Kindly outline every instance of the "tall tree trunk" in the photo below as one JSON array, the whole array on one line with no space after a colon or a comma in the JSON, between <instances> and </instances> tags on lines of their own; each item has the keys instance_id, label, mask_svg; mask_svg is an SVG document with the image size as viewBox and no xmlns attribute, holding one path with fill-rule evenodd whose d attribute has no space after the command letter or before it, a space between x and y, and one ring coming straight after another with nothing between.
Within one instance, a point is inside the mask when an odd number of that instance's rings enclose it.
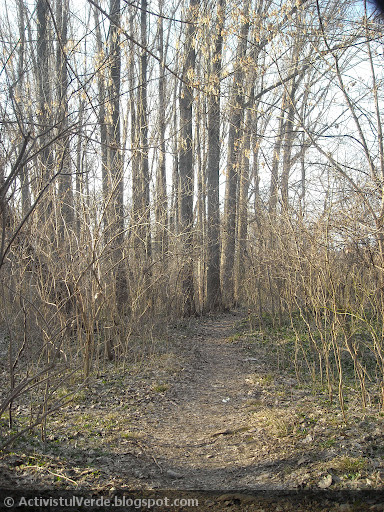
<instances>
[{"instance_id":1,"label":"tall tree trunk","mask_svg":"<svg viewBox=\"0 0 384 512\"><path fill-rule=\"evenodd\" d=\"M252 109L248 109L246 118L243 144L241 149L239 183L237 231L237 248L235 262L235 291L234 295L236 303L239 303L241 298L241 291L244 278L248 227L248 199L249 183L250 161L251 126L252 120ZM252 106L253 101L253 88L252 86L249 103Z\"/></svg>"},{"instance_id":2,"label":"tall tree trunk","mask_svg":"<svg viewBox=\"0 0 384 512\"><path fill-rule=\"evenodd\" d=\"M219 191L220 151L221 144L220 135L220 90L221 68L223 41L223 31L225 19L225 10L226 0L219 0L217 10L216 34L212 59L211 77L212 85L214 89L208 98L208 153L207 176L207 206L208 210L207 235L207 287L205 311L213 311L221 309L222 305L221 289L220 284L220 214Z\"/></svg>"},{"instance_id":3,"label":"tall tree trunk","mask_svg":"<svg viewBox=\"0 0 384 512\"><path fill-rule=\"evenodd\" d=\"M287 95L285 91L283 92L281 111L278 127L278 132L276 137L274 149L273 153L271 174L270 185L269 208L269 213L273 215L276 214L278 201L279 181L279 172L281 153L282 146L284 134L285 118L285 111L287 100Z\"/></svg>"},{"instance_id":4,"label":"tall tree trunk","mask_svg":"<svg viewBox=\"0 0 384 512\"><path fill-rule=\"evenodd\" d=\"M109 193L111 197L110 203L112 207L111 214L108 219L108 229L111 236L109 240L112 249L115 266L114 274L116 291L116 301L117 311L121 315L124 311L128 298L128 285L125 271L123 246L124 242L124 211L123 188L123 170L122 166L120 112L121 59L119 30L121 13L120 12L120 0L110 0L110 16L111 22L109 36L110 60L110 83L109 94L110 118L108 139L110 168L109 173Z\"/></svg>"},{"instance_id":5,"label":"tall tree trunk","mask_svg":"<svg viewBox=\"0 0 384 512\"><path fill-rule=\"evenodd\" d=\"M170 227L176 236L180 233L180 187L179 164L178 139L177 135L178 133L178 125L177 110L175 107L173 117L173 131L175 135L173 138L173 154L172 177L172 201L170 215ZM177 105L178 88L182 88L180 84L176 82L174 89L174 95L173 104Z\"/></svg>"},{"instance_id":6,"label":"tall tree trunk","mask_svg":"<svg viewBox=\"0 0 384 512\"><path fill-rule=\"evenodd\" d=\"M163 18L160 17L158 21L159 27L158 41L160 65L159 88L159 111L158 130L159 144L156 189L156 206L155 210L156 220L156 239L157 251L161 258L165 266L167 265L166 256L168 252L168 211L167 188L165 153L165 135L166 123L165 118L166 110L165 87L166 83L164 61L164 41ZM159 4L159 12L162 17L163 10L163 0Z\"/></svg>"},{"instance_id":7,"label":"tall tree trunk","mask_svg":"<svg viewBox=\"0 0 384 512\"><path fill-rule=\"evenodd\" d=\"M255 103L253 100L253 111L256 113L252 122L252 134L251 138L253 157L252 177L254 189L254 210L256 222L257 222L259 226L260 219L261 208L260 187L259 157L262 138L261 134L265 132L267 122L265 119L262 123L262 116L258 115L261 98L258 98ZM266 56L264 52L260 52L256 48L254 54L254 59L257 65L258 70L262 69L265 64ZM253 95L255 95L257 91L262 91L264 87L264 74L262 73L258 81L258 85L256 90L256 83L251 90ZM260 7L260 13L261 11L261 5Z\"/></svg>"},{"instance_id":8,"label":"tall tree trunk","mask_svg":"<svg viewBox=\"0 0 384 512\"><path fill-rule=\"evenodd\" d=\"M138 105L139 113L138 117L139 125L140 185L140 221L139 237L142 242L143 256L146 260L149 266L151 258L151 241L150 218L150 203L149 180L148 143L148 123L147 100L147 54L146 50L142 50L140 58L140 79ZM145 49L147 46L147 15L148 5L147 0L141 0L141 17L140 21L141 33L141 44Z\"/></svg>"},{"instance_id":9,"label":"tall tree trunk","mask_svg":"<svg viewBox=\"0 0 384 512\"><path fill-rule=\"evenodd\" d=\"M66 230L71 230L74 218L73 205L73 196L72 179L70 157L69 136L67 132L68 128L68 100L67 95L68 83L66 53L66 47L68 40L68 25L69 9L68 0L56 0L56 18L57 38L58 38L56 50L56 69L58 84L58 106L59 118L58 122L59 140L57 151L58 160L57 165L61 165L61 171L58 186L58 196L60 211L59 232L62 239Z\"/></svg>"},{"instance_id":10,"label":"tall tree trunk","mask_svg":"<svg viewBox=\"0 0 384 512\"><path fill-rule=\"evenodd\" d=\"M54 162L52 152L52 147L48 142L52 126L52 101L50 67L51 60L50 55L49 42L50 38L49 15L48 5L46 0L37 0L36 8L37 22L37 41L36 74L38 89L38 106L37 119L39 130L39 142L41 150L38 156L38 186L36 192L36 196L47 183L52 176ZM48 193L42 214L44 221L49 220L53 209L52 193Z\"/></svg>"},{"instance_id":11,"label":"tall tree trunk","mask_svg":"<svg viewBox=\"0 0 384 512\"><path fill-rule=\"evenodd\" d=\"M18 57L17 75L18 83L17 87L18 91L18 96L22 98L24 91L24 75L25 71L24 67L25 57L25 8L23 0L17 0L18 16L19 34ZM28 169L27 165L22 165L19 172L21 187L22 213L23 217L26 215L31 205L31 199L29 183ZM23 119L27 116L21 103L17 106L20 111L20 117L19 122L23 125ZM21 149L24 141L20 141L20 149Z\"/></svg>"},{"instance_id":12,"label":"tall tree trunk","mask_svg":"<svg viewBox=\"0 0 384 512\"><path fill-rule=\"evenodd\" d=\"M110 178L108 140L108 130L106 112L106 105L107 99L105 70L103 64L106 58L106 44L102 37L99 18L99 10L95 7L94 12L95 29L98 58L100 69L98 69L97 77L98 99L98 121L100 133L101 151L102 190L104 201L104 208L106 208L109 201L110 185ZM106 210L104 217L104 239L107 244L110 238L108 223L109 225L108 212Z\"/></svg>"},{"instance_id":13,"label":"tall tree trunk","mask_svg":"<svg viewBox=\"0 0 384 512\"><path fill-rule=\"evenodd\" d=\"M76 231L78 239L80 239L82 228L82 214L86 212L89 217L88 209L83 207L84 203L83 197L86 190L84 182L88 178L83 172L84 167L83 162L84 157L83 144L83 128L84 100L80 98L79 105L79 126L77 136L76 159L76 174L75 183L76 199L74 204L76 215Z\"/></svg>"},{"instance_id":14,"label":"tall tree trunk","mask_svg":"<svg viewBox=\"0 0 384 512\"><path fill-rule=\"evenodd\" d=\"M184 316L189 316L195 313L195 305L193 271L193 236L192 232L193 224L193 196L194 178L193 155L193 88L191 83L195 67L196 55L194 45L194 40L196 28L194 23L188 23L186 31L185 58L182 73L182 82L179 100L180 116L180 142L179 163L180 185L180 210L183 245L183 259L182 280L183 302L182 312ZM190 0L188 18L189 22L197 18L199 0Z\"/></svg>"},{"instance_id":15,"label":"tall tree trunk","mask_svg":"<svg viewBox=\"0 0 384 512\"><path fill-rule=\"evenodd\" d=\"M196 107L195 110L195 135L196 141L194 153L196 154L197 165L196 173L197 177L196 204L196 226L194 240L197 253L195 260L197 263L195 289L199 291L195 295L195 301L198 305L198 311L202 313L205 300L206 276L206 198L206 174L207 160L205 146L206 142L205 131L205 127L202 121L202 112L206 112L206 100L205 95L199 94L195 100ZM200 75L200 70L197 70L197 74Z\"/></svg>"},{"instance_id":16,"label":"tall tree trunk","mask_svg":"<svg viewBox=\"0 0 384 512\"><path fill-rule=\"evenodd\" d=\"M147 11L148 9L147 0L141 0L140 9L140 40L142 47L140 55L139 68L139 81L137 99L136 105L134 100L134 96L131 97L131 121L133 152L132 164L133 174L133 217L134 251L136 259L146 275L147 268L150 264L151 252L150 211L149 178L148 145L148 123L147 100L147 53L143 48L147 48ZM134 62L131 61L130 75L132 94L134 94Z\"/></svg>"},{"instance_id":17,"label":"tall tree trunk","mask_svg":"<svg viewBox=\"0 0 384 512\"><path fill-rule=\"evenodd\" d=\"M295 97L297 89L301 80L304 76L304 73L293 79L288 91L288 107L286 116L286 120L284 128L283 157L283 162L281 178L281 189L282 207L284 211L288 211L288 195L289 179L291 164L292 145L295 138L294 130L295 112ZM293 66L294 72L297 72L298 66L298 49L294 47Z\"/></svg>"},{"instance_id":18,"label":"tall tree trunk","mask_svg":"<svg viewBox=\"0 0 384 512\"><path fill-rule=\"evenodd\" d=\"M130 234L132 240L133 250L135 258L139 259L139 250L141 242L139 233L141 203L140 192L140 168L139 147L138 107L138 101L135 62L135 46L132 40L129 45L129 89L130 93L129 98L130 128L131 128L130 139L132 151L131 161L132 175L132 202ZM134 25L136 8L132 6L129 22L129 27L130 33L134 34Z\"/></svg>"},{"instance_id":19,"label":"tall tree trunk","mask_svg":"<svg viewBox=\"0 0 384 512\"><path fill-rule=\"evenodd\" d=\"M239 149L242 137L241 126L244 114L244 93L243 89L244 77L244 60L247 49L247 41L249 29L249 8L250 2L247 0L244 9L244 15L245 21L242 25L238 44L235 64L236 68L233 81L232 90L231 110L229 118L228 152L227 167L227 177L225 197L223 242L222 255L222 291L224 306L231 308L234 304L234 272L236 237L236 226L238 183Z\"/></svg>"}]
</instances>

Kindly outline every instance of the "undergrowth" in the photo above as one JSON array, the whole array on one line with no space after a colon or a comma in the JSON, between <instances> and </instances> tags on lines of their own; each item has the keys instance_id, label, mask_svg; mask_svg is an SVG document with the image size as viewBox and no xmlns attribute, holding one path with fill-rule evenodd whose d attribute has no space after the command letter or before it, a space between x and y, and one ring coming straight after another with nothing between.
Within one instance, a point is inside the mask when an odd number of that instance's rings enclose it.
<instances>
[{"instance_id":1,"label":"undergrowth","mask_svg":"<svg viewBox=\"0 0 384 512\"><path fill-rule=\"evenodd\" d=\"M380 335L379 326L372 323L369 331L366 326L366 320L351 318L344 314L339 318L335 315L325 314L319 319L319 315L314 312L294 311L277 318L265 313L261 317L251 312L236 325L236 337L246 340L250 350L263 348L273 368L295 378L298 385L311 386L315 392L326 392L330 403L338 400L344 415L352 401L354 406L383 408L382 365L377 348L377 340Z\"/></svg>"}]
</instances>

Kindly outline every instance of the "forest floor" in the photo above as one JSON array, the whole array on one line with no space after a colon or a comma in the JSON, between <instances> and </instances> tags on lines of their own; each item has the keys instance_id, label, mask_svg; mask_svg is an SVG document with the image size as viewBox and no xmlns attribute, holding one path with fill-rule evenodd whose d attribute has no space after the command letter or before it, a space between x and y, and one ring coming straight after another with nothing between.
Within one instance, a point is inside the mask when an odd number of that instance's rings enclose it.
<instances>
[{"instance_id":1,"label":"forest floor","mask_svg":"<svg viewBox=\"0 0 384 512\"><path fill-rule=\"evenodd\" d=\"M378 491L384 491L384 416L374 408L361 409L358 396L348 404L348 416L346 422L337 404L330 404L326 392L298 382L292 369L278 369L276 359L262 333L247 335L242 314L238 312L193 321L183 327L170 329L166 341L159 342L146 362L129 369L111 367L92 381L92 385L82 391L76 401L49 419L47 442L43 445L37 437L23 438L0 458L0 487L19 489L48 489L113 493L117 490L143 492L180 491L191 497L199 495L199 510L217 512L225 510L274 511L313 511L384 510ZM320 492L320 499L307 494L307 490ZM180 507L167 510L194 510Z\"/></svg>"}]
</instances>

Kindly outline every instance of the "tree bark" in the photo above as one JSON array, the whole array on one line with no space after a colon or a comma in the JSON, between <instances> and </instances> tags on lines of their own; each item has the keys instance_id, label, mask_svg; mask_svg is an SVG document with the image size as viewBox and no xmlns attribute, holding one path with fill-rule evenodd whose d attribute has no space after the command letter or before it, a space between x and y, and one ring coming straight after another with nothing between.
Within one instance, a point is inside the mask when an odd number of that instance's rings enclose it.
<instances>
[{"instance_id":1,"label":"tree bark","mask_svg":"<svg viewBox=\"0 0 384 512\"><path fill-rule=\"evenodd\" d=\"M251 125L252 121L252 110L248 109L246 118L244 138L241 150L239 181L238 207L237 230L237 249L235 257L235 274L234 293L235 303L239 303L242 297L241 294L242 285L244 281L245 269L245 262L247 241L248 225L248 196L249 184L250 162ZM252 106L253 96L251 92L250 99L250 103Z\"/></svg>"},{"instance_id":2,"label":"tree bark","mask_svg":"<svg viewBox=\"0 0 384 512\"><path fill-rule=\"evenodd\" d=\"M68 80L66 56L66 47L68 40L68 27L69 9L68 0L56 0L56 25L57 35L56 60L58 87L58 94L57 94L59 118L58 122L59 136L59 141L57 151L58 160L57 165L61 165L61 171L58 182L58 197L60 208L59 232L62 239L64 237L65 230L72 230L74 220L73 197L71 166L68 127L68 99L67 94L68 84Z\"/></svg>"},{"instance_id":3,"label":"tree bark","mask_svg":"<svg viewBox=\"0 0 384 512\"><path fill-rule=\"evenodd\" d=\"M121 148L120 103L121 69L121 59L119 30L121 13L120 0L110 0L110 14L111 22L109 35L110 63L110 83L109 94L110 118L108 139L109 153L109 181L112 211L108 221L108 229L110 236L109 242L113 251L113 259L115 264L114 275L116 291L116 300L117 312L122 316L128 299L128 285L125 271L123 246L124 242L124 231L125 227L124 218L123 174Z\"/></svg>"},{"instance_id":4,"label":"tree bark","mask_svg":"<svg viewBox=\"0 0 384 512\"><path fill-rule=\"evenodd\" d=\"M208 98L208 152L207 175L207 212L208 216L207 229L207 289L206 296L205 311L215 311L222 309L222 300L220 282L220 212L219 189L220 155L221 142L220 137L220 127L221 116L220 107L220 93L221 67L223 43L223 31L225 19L225 10L226 0L219 0L217 8L217 12L216 33L213 53L211 61L211 78L213 91Z\"/></svg>"},{"instance_id":5,"label":"tree bark","mask_svg":"<svg viewBox=\"0 0 384 512\"><path fill-rule=\"evenodd\" d=\"M18 15L19 35L18 56L17 77L18 83L17 87L19 92L18 96L23 97L24 81L24 75L25 71L24 67L25 59L25 8L23 0L17 0ZM27 213L31 206L31 197L29 183L29 174L27 165L22 165L19 172L21 187L22 211L23 218ZM23 119L26 118L26 113L21 101L17 107L20 112L20 117L19 124L24 125ZM20 149L21 149L24 141L20 141Z\"/></svg>"},{"instance_id":6,"label":"tree bark","mask_svg":"<svg viewBox=\"0 0 384 512\"><path fill-rule=\"evenodd\" d=\"M102 37L99 18L99 11L96 7L94 11L95 31L98 56L98 60L100 67L97 74L98 102L98 121L100 133L101 157L102 185L102 190L104 201L104 208L106 208L109 200L110 186L109 153L108 148L108 131L106 113L106 104L107 100L106 81L104 66L102 63L106 60L106 55L105 48L106 44ZM104 217L104 238L106 244L109 240L109 230L108 226L109 222L108 217L108 211L106 211Z\"/></svg>"},{"instance_id":7,"label":"tree bark","mask_svg":"<svg viewBox=\"0 0 384 512\"><path fill-rule=\"evenodd\" d=\"M234 305L234 272L236 237L236 223L237 207L239 152L242 137L241 126L244 114L244 93L243 89L244 77L244 66L243 62L247 49L247 40L249 29L249 8L250 2L247 1L244 11L245 21L242 25L238 44L235 64L236 68L233 79L231 109L229 120L228 150L227 169L227 177L225 197L223 242L222 253L222 294L225 307L230 308Z\"/></svg>"},{"instance_id":8,"label":"tree bark","mask_svg":"<svg viewBox=\"0 0 384 512\"><path fill-rule=\"evenodd\" d=\"M295 96L299 84L304 75L302 74L292 79L292 82L288 91L288 107L286 116L286 120L284 128L283 157L283 162L281 178L281 189L282 207L284 211L288 211L288 204L289 206L288 196L289 178L291 166L292 145L295 138L294 130L295 114ZM294 72L298 72L298 49L294 47L293 52L294 52L293 61Z\"/></svg>"},{"instance_id":9,"label":"tree bark","mask_svg":"<svg viewBox=\"0 0 384 512\"><path fill-rule=\"evenodd\" d=\"M284 134L285 116L285 111L287 100L287 96L285 90L282 99L281 113L279 118L278 131L276 137L273 154L271 174L270 184L269 207L269 212L271 215L275 215L277 210L278 199L279 185L279 173L281 153L282 146Z\"/></svg>"},{"instance_id":10,"label":"tree bark","mask_svg":"<svg viewBox=\"0 0 384 512\"><path fill-rule=\"evenodd\" d=\"M191 83L195 67L196 55L194 45L194 40L196 29L194 23L188 23L186 31L185 56L182 74L182 81L179 100L180 118L180 140L179 163L180 189L180 216L183 244L183 258L182 281L183 302L182 311L183 316L189 316L195 313L194 281L193 276L193 260L192 256L193 250L193 197L194 179L193 156L193 88ZM188 18L191 22L197 15L199 0L190 0Z\"/></svg>"},{"instance_id":11,"label":"tree bark","mask_svg":"<svg viewBox=\"0 0 384 512\"><path fill-rule=\"evenodd\" d=\"M168 212L167 189L166 167L165 154L165 136L166 122L165 118L166 110L166 102L165 89L166 83L164 61L164 38L163 19L160 17L158 21L159 32L158 37L160 67L159 86L159 118L158 122L159 126L159 144L156 187L156 206L155 211L157 228L156 239L157 251L161 258L165 266L167 265L166 256L168 252ZM159 4L159 11L161 16L163 11L163 0Z\"/></svg>"},{"instance_id":12,"label":"tree bark","mask_svg":"<svg viewBox=\"0 0 384 512\"><path fill-rule=\"evenodd\" d=\"M45 187L52 175L54 163L52 152L52 148L48 143L48 136L51 130L52 126L51 118L52 114L52 101L51 82L49 70L51 62L50 55L50 51L48 45L50 28L49 25L49 12L46 0L37 0L36 8L37 24L37 47L36 68L35 72L38 86L38 104L37 119L39 135L39 141L41 150L38 156L38 166L39 170L38 183L36 195ZM48 192L42 215L45 222L50 218L53 208L52 194Z\"/></svg>"},{"instance_id":13,"label":"tree bark","mask_svg":"<svg viewBox=\"0 0 384 512\"><path fill-rule=\"evenodd\" d=\"M139 142L140 182L139 186L140 196L140 209L139 240L141 241L143 256L145 258L147 267L150 264L151 254L150 206L149 180L148 144L148 134L147 79L147 68L148 60L146 51L142 50L140 57L140 77L138 106L139 112L138 116L139 126ZM141 0L141 17L140 21L141 43L145 49L147 46L147 8L148 10L147 0Z\"/></svg>"}]
</instances>

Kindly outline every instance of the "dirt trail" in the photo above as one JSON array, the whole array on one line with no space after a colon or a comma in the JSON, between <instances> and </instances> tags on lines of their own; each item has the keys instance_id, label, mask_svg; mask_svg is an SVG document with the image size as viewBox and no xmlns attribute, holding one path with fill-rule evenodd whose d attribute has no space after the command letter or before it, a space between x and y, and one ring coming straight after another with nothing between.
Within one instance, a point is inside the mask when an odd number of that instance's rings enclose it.
<instances>
[{"instance_id":1,"label":"dirt trail","mask_svg":"<svg viewBox=\"0 0 384 512\"><path fill-rule=\"evenodd\" d=\"M145 441L147 448L155 457L161 469L163 478L154 485L163 486L165 476L167 486L182 489L283 489L284 485L276 472L278 461L268 456L269 449L258 434L259 430L253 421L249 408L249 401L255 394L255 386L249 384L249 376L254 373L256 366L254 358L249 358L241 345L233 341L234 323L240 319L232 315L222 315L218 318L205 320L194 335L184 341L189 346L190 357L187 365L156 407L146 411L140 424L142 432L146 433Z\"/></svg>"},{"instance_id":2,"label":"dirt trail","mask_svg":"<svg viewBox=\"0 0 384 512\"><path fill-rule=\"evenodd\" d=\"M145 414L146 425L142 427L145 432L150 432L146 439L147 446L155 453L160 466L165 466L170 473L179 476L176 483L178 488L221 489L246 487L248 479L254 479L255 474L260 472L251 449L244 440L239 440L239 436L252 430L245 407L247 396L247 386L245 379L253 363L247 360L246 353L235 343L231 343L230 338L233 333L235 317L230 314L214 320L207 320L199 327L197 334L187 341L192 354L190 365L185 369L161 402L160 408Z\"/></svg>"}]
</instances>

